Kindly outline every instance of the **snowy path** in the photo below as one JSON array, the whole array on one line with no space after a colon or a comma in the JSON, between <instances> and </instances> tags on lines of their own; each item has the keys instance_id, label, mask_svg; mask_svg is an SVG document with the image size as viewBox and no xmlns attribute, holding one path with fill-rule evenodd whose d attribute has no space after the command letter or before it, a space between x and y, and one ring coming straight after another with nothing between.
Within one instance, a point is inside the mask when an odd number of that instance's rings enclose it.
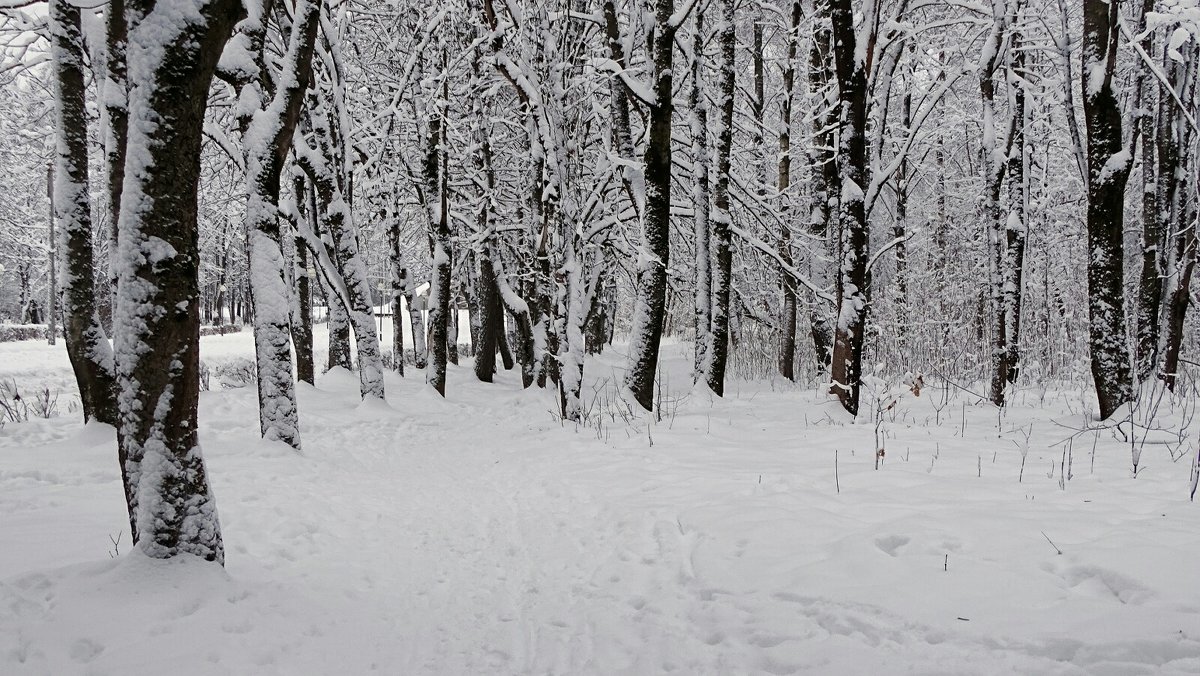
<instances>
[{"instance_id":1,"label":"snowy path","mask_svg":"<svg viewBox=\"0 0 1200 676\"><path fill-rule=\"evenodd\" d=\"M496 385L474 383L466 366L451 370L450 400L439 400L413 379L388 378L389 405L359 403L355 376L333 372L300 393L304 455L258 440L253 389L226 390L202 395L202 438L226 537L228 570L187 562L166 565L132 556L108 561L109 540L125 523L110 431L65 417L0 428L0 665L0 674L472 674L1000 674L1200 674L1200 543L1196 507L1186 501L1187 465L1150 448L1139 479L1129 478L1128 448L1103 435L1090 467L1091 434L1074 445L1073 478L1060 489L1057 468L1066 431L1045 421L1074 422L1066 395L1041 412L1019 407L997 427L994 409L953 401L954 421L937 425L928 396L907 401L892 423L885 468L872 470L873 426L845 424L813 393L745 383L725 402L693 394L664 422L626 421L611 412L600 425L578 430L555 421L547 393L519 391L514 374L501 374ZM1037 424L1021 484L1017 426ZM588 367L610 378L616 355ZM231 355L240 337L224 337Z\"/></svg>"}]
</instances>

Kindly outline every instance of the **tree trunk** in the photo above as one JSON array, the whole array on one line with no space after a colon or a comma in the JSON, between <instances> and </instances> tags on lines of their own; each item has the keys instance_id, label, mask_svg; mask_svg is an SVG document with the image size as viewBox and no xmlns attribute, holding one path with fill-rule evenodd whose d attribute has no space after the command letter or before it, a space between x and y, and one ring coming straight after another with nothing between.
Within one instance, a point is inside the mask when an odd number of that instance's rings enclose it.
<instances>
[{"instance_id":1,"label":"tree trunk","mask_svg":"<svg viewBox=\"0 0 1200 676\"><path fill-rule=\"evenodd\" d=\"M667 267L669 263L669 246L671 167L673 45L675 30L670 21L673 10L673 0L655 0L655 25L651 73L652 91L656 102L650 107L649 134L644 156L645 205L641 259L638 263L638 285L635 303L628 367L624 382L625 387L645 410L652 410L656 371L666 306Z\"/></svg>"},{"instance_id":2,"label":"tree trunk","mask_svg":"<svg viewBox=\"0 0 1200 676\"><path fill-rule=\"evenodd\" d=\"M245 154L247 199L246 212L246 229L249 247L250 288L254 306L254 329L260 432L264 439L284 442L298 451L301 447L292 358L289 284L286 278L279 213L280 178L311 74L311 62L319 21L320 3L300 0L295 7L295 17L278 78L282 86L268 97L257 81L247 82L241 86L254 88L265 108L247 112L241 121ZM251 31L248 42L258 48L256 55L260 71L266 71L265 35L267 16L263 16L258 30ZM268 3L263 6L264 13L271 11Z\"/></svg>"},{"instance_id":3,"label":"tree trunk","mask_svg":"<svg viewBox=\"0 0 1200 676\"><path fill-rule=\"evenodd\" d=\"M787 48L783 72L783 88L780 112L778 173L777 178L782 226L779 233L778 249L782 262L790 267L793 263L791 248L791 171L792 163L791 132L796 60L798 55L800 25L803 18L802 1L793 0L788 27ZM782 293L780 312L780 332L778 365L781 376L790 381L795 381L794 365L795 361L797 308L796 283L792 276L781 268L779 274L780 286Z\"/></svg>"},{"instance_id":4,"label":"tree trunk","mask_svg":"<svg viewBox=\"0 0 1200 676\"><path fill-rule=\"evenodd\" d=\"M728 354L732 249L731 242L732 215L730 209L730 183L734 104L736 81L735 68L736 34L734 0L725 0L722 5L722 22L718 38L721 57L719 69L718 98L721 102L720 117L717 134L716 161L717 171L712 218L712 251L714 263L712 280L713 296L710 342L706 350L707 364L705 370L706 383L714 394L723 397L725 372Z\"/></svg>"},{"instance_id":5,"label":"tree trunk","mask_svg":"<svg viewBox=\"0 0 1200 676\"><path fill-rule=\"evenodd\" d=\"M448 344L452 305L451 272L452 268L448 206L444 153L442 147L444 139L440 114L436 113L429 121L429 135L424 168L424 175L427 207L429 214L432 269L428 306L429 310L429 370L426 375L427 382L441 395L445 395Z\"/></svg>"},{"instance_id":6,"label":"tree trunk","mask_svg":"<svg viewBox=\"0 0 1200 676\"><path fill-rule=\"evenodd\" d=\"M291 325L292 337L296 358L297 381L315 385L313 346L312 300L312 282L307 248L304 239L298 235L294 237L297 305L297 315ZM306 199L309 192L302 177L296 176L293 183L294 187L293 191L298 209L297 217L302 220L310 220L315 217Z\"/></svg>"},{"instance_id":7,"label":"tree trunk","mask_svg":"<svg viewBox=\"0 0 1200 676\"><path fill-rule=\"evenodd\" d=\"M865 65L859 58L850 0L829 0L835 69L838 82L842 125L837 153L841 187L838 218L842 240L842 257L837 280L838 315L835 331L831 370L832 388L846 410L853 415L858 413L862 355L868 308L868 269L869 225L866 219L863 187L866 179L866 135L867 81Z\"/></svg>"},{"instance_id":8,"label":"tree trunk","mask_svg":"<svg viewBox=\"0 0 1200 676\"><path fill-rule=\"evenodd\" d=\"M328 317L328 350L326 370L340 367L349 370L353 370L350 340L350 325L348 312L339 294L329 287L328 282L325 286L325 295Z\"/></svg>"},{"instance_id":9,"label":"tree trunk","mask_svg":"<svg viewBox=\"0 0 1200 676\"><path fill-rule=\"evenodd\" d=\"M692 86L690 95L692 148L691 153L693 185L692 194L694 219L695 259L695 298L693 383L703 378L707 362L706 352L710 339L712 312L710 236L709 152L707 140L708 128L708 112L703 89L704 79L703 53L705 40L703 11L697 8L693 41Z\"/></svg>"},{"instance_id":10,"label":"tree trunk","mask_svg":"<svg viewBox=\"0 0 1200 676\"><path fill-rule=\"evenodd\" d=\"M238 0L212 0L196 3L193 11L181 15L174 3L140 0L126 9L131 87L129 94L129 146L138 150L127 157L120 216L119 295L114 330L119 413L118 442L125 453L134 543L150 558L170 558L183 552L223 563L224 553L218 518L197 436L199 377L199 317L197 200L202 132L209 85L222 50L243 10Z\"/></svg>"},{"instance_id":11,"label":"tree trunk","mask_svg":"<svg viewBox=\"0 0 1200 676\"><path fill-rule=\"evenodd\" d=\"M87 115L85 102L84 49L79 8L63 0L52 0L50 7L50 30L56 89L56 147L53 195L52 199L63 258L61 279L64 334L68 354L79 389L85 422L91 419L113 425L117 423L113 351L99 320L96 303L93 263L92 228L88 183Z\"/></svg>"},{"instance_id":12,"label":"tree trunk","mask_svg":"<svg viewBox=\"0 0 1200 676\"><path fill-rule=\"evenodd\" d=\"M486 244L476 255L479 267L475 290L476 304L480 315L478 341L474 343L475 353L475 361L474 370L477 378L483 382L492 382L495 369L495 358L498 338L503 326L503 311L498 296L495 271Z\"/></svg>"},{"instance_id":13,"label":"tree trunk","mask_svg":"<svg viewBox=\"0 0 1200 676\"><path fill-rule=\"evenodd\" d=\"M1097 392L1101 418L1105 420L1132 397L1130 369L1125 347L1125 322L1123 276L1123 227L1124 193L1132 158L1119 155L1128 151L1123 145L1121 108L1113 86L1119 37L1118 19L1119 3L1102 0L1084 0L1082 69L1084 99L1083 106L1087 130L1087 155L1089 176L1087 221L1088 246L1089 341L1091 352L1091 368Z\"/></svg>"}]
</instances>

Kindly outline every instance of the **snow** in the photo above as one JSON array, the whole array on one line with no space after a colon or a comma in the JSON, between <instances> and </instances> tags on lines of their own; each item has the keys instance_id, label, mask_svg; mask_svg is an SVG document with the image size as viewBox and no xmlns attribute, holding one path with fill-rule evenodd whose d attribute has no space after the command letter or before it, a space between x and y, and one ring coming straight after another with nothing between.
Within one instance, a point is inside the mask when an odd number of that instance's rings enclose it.
<instances>
[{"instance_id":1,"label":"snow","mask_svg":"<svg viewBox=\"0 0 1200 676\"><path fill-rule=\"evenodd\" d=\"M945 407L935 382L882 415L887 449L882 469L874 471L875 421L851 424L824 394L779 383L731 381L724 401L690 388L691 345L668 342L661 362L673 387L661 423L622 414L615 391L625 362L620 345L586 365L584 426L563 425L554 415L554 391L521 390L518 371L500 372L492 386L474 381L469 358L449 370L450 398L430 395L420 376L387 374L388 403L359 400L357 376L337 369L298 389L305 452L259 439L254 387L201 393L200 437L224 532L226 569L186 556L162 562L129 550L128 534L111 544L127 526L112 429L67 416L0 427L0 599L0 674L471 674L821 673L826 674L1192 674L1200 672L1200 544L1186 458L1173 462L1163 444L1146 445L1138 478L1130 477L1130 447L1106 432L1078 434L1066 459L1062 441L1087 424L1078 390L1016 391L1008 413L954 393ZM0 344L0 378L72 387L63 348L28 341ZM253 356L253 336L246 332L200 340L205 362ZM880 371L878 387L864 390L864 410L876 410L869 393L899 391ZM1022 471L1023 431L1033 427ZM326 336L319 326L314 344L323 352Z\"/></svg>"}]
</instances>

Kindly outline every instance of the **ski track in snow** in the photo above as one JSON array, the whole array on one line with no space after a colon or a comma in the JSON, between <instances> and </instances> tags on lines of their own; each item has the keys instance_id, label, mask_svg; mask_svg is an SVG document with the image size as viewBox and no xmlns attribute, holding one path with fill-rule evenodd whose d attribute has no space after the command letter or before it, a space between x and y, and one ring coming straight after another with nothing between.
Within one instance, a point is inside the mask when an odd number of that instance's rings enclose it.
<instances>
[{"instance_id":1,"label":"ski track in snow","mask_svg":"<svg viewBox=\"0 0 1200 676\"><path fill-rule=\"evenodd\" d=\"M886 427L890 435L884 469L872 470L873 424L850 425L813 391L763 383L735 383L724 402L694 391L661 423L605 411L604 423L581 429L555 421L549 392L520 390L518 372L501 372L495 385L476 383L468 361L450 369L447 401L425 388L419 371L387 376L388 403L358 401L358 376L338 370L298 389L303 453L258 439L254 387L203 393L200 434L220 514L228 557L226 569L192 560L160 562L129 554L126 533L113 560L108 537L127 529L111 427L82 425L72 414L0 428L0 674L989 674L1200 674L1200 539L1187 495L1188 461L1173 463L1156 447L1147 447L1140 477L1129 478L1128 446L1102 435L1090 469L1091 434L1073 448L1073 478L1059 489L1058 467L1067 430L1048 423L1083 424L1065 403L1077 394L1050 395L1044 411L1020 404L1004 419L999 439L994 408L953 400L937 426L929 396L907 400ZM0 345L0 377L73 389L64 351L30 342ZM252 355L251 335L203 338L202 359ZM619 383L621 356L614 352L588 364L585 400L597 378ZM686 346L667 346L670 383L689 383ZM1022 484L1016 428L1037 420ZM841 492L834 486L835 448Z\"/></svg>"}]
</instances>

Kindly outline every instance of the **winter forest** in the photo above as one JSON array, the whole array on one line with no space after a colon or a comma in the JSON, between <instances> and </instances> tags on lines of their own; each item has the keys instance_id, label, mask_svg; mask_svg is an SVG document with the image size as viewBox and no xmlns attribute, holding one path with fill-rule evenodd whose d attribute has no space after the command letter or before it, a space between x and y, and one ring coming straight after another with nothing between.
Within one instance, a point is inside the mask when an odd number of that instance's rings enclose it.
<instances>
[{"instance_id":1,"label":"winter forest","mask_svg":"<svg viewBox=\"0 0 1200 676\"><path fill-rule=\"evenodd\" d=\"M1200 336L1195 277L1200 221L1200 3L1187 0L0 0L0 674L1200 674L1200 506Z\"/></svg>"}]
</instances>

